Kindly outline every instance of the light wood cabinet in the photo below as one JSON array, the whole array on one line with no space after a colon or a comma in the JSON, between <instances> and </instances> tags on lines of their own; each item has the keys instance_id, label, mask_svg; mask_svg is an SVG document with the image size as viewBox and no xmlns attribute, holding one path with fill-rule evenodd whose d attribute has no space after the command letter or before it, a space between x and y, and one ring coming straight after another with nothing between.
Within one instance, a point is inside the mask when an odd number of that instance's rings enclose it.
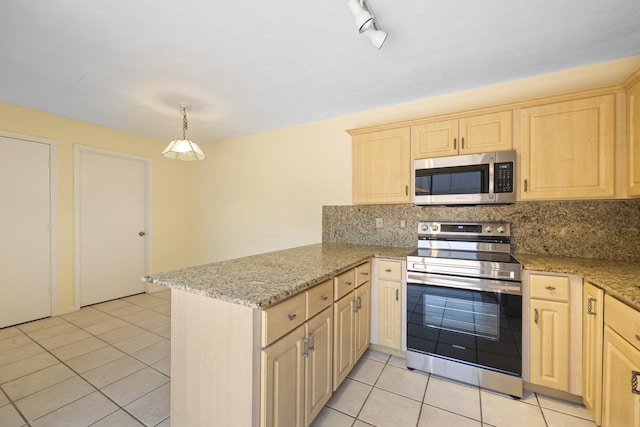
<instances>
[{"instance_id":1,"label":"light wood cabinet","mask_svg":"<svg viewBox=\"0 0 640 427\"><path fill-rule=\"evenodd\" d=\"M606 294L604 311L603 368L602 409L602 427L608 427L621 426L640 427L640 312L639 312Z\"/></svg>"},{"instance_id":2,"label":"light wood cabinet","mask_svg":"<svg viewBox=\"0 0 640 427\"><path fill-rule=\"evenodd\" d=\"M358 285L355 289L334 303L334 361L333 386L334 392L347 376L358 360L367 349L370 342L371 318L371 282L363 278L370 278L370 263L365 263L339 276L335 280L344 275L355 277Z\"/></svg>"},{"instance_id":3,"label":"light wood cabinet","mask_svg":"<svg viewBox=\"0 0 640 427\"><path fill-rule=\"evenodd\" d=\"M610 198L614 196L615 171L614 166L615 140L615 95L604 95L587 98L542 105L519 110L520 122L520 200Z\"/></svg>"},{"instance_id":4,"label":"light wood cabinet","mask_svg":"<svg viewBox=\"0 0 640 427\"><path fill-rule=\"evenodd\" d=\"M525 271L523 281L527 296L528 356L528 381L532 384L570 393L580 396L582 388L582 279L576 276L541 273Z\"/></svg>"},{"instance_id":5,"label":"light wood cabinet","mask_svg":"<svg viewBox=\"0 0 640 427\"><path fill-rule=\"evenodd\" d=\"M378 314L377 326L377 344L392 348L398 350L402 350L402 261L380 260L378 264L377 299Z\"/></svg>"},{"instance_id":6,"label":"light wood cabinet","mask_svg":"<svg viewBox=\"0 0 640 427\"><path fill-rule=\"evenodd\" d=\"M353 204L364 204L407 203L411 201L410 188L412 171L410 145L410 127L401 128L353 135L352 144Z\"/></svg>"},{"instance_id":7,"label":"light wood cabinet","mask_svg":"<svg viewBox=\"0 0 640 427\"><path fill-rule=\"evenodd\" d=\"M333 309L329 307L305 324L305 330L307 342L307 347L305 365L305 425L310 425L330 398L333 392L332 381L333 339L332 341Z\"/></svg>"},{"instance_id":8,"label":"light wood cabinet","mask_svg":"<svg viewBox=\"0 0 640 427\"><path fill-rule=\"evenodd\" d=\"M305 336L305 326L303 325L270 346L262 350L261 363L262 377L261 402L261 426L266 427L291 426L303 426L305 413L304 402L304 373L303 340Z\"/></svg>"},{"instance_id":9,"label":"light wood cabinet","mask_svg":"<svg viewBox=\"0 0 640 427\"><path fill-rule=\"evenodd\" d=\"M638 72L635 83L627 91L627 152L628 156L627 187L627 194L630 196L640 196L640 72Z\"/></svg>"},{"instance_id":10,"label":"light wood cabinet","mask_svg":"<svg viewBox=\"0 0 640 427\"><path fill-rule=\"evenodd\" d=\"M513 146L512 141L512 111L507 111L491 113L449 120L436 121L412 126L411 133L412 159L416 159L499 151L511 150Z\"/></svg>"},{"instance_id":11,"label":"light wood cabinet","mask_svg":"<svg viewBox=\"0 0 640 427\"><path fill-rule=\"evenodd\" d=\"M588 409L597 425L601 425L602 383L602 363L604 308L604 291L590 283L585 283L583 290L583 368L582 366L583 379L582 398L586 408Z\"/></svg>"}]
</instances>

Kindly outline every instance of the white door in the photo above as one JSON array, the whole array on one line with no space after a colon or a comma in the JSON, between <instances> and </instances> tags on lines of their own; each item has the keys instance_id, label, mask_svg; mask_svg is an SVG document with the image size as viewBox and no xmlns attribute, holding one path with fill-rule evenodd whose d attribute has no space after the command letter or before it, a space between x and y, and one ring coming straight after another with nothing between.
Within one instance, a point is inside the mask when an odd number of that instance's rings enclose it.
<instances>
[{"instance_id":1,"label":"white door","mask_svg":"<svg viewBox=\"0 0 640 427\"><path fill-rule=\"evenodd\" d=\"M76 282L80 295L80 305L84 306L143 292L145 288L142 278L147 272L149 159L109 151L75 146L76 223Z\"/></svg>"},{"instance_id":2,"label":"white door","mask_svg":"<svg viewBox=\"0 0 640 427\"><path fill-rule=\"evenodd\" d=\"M50 144L0 136L0 273L3 277L0 281L0 328L45 317L51 316L52 285L51 274L51 223Z\"/></svg>"}]
</instances>

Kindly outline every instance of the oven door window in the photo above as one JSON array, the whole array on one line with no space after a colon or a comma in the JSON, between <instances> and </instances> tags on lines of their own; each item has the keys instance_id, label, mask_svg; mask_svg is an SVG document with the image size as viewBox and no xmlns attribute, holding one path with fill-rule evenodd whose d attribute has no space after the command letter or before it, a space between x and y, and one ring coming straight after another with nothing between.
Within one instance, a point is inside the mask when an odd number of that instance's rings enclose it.
<instances>
[{"instance_id":1,"label":"oven door window","mask_svg":"<svg viewBox=\"0 0 640 427\"><path fill-rule=\"evenodd\" d=\"M516 375L521 375L521 338L522 296L515 295L431 286L409 284L407 299L407 345L409 349L459 361L482 367Z\"/></svg>"},{"instance_id":2,"label":"oven door window","mask_svg":"<svg viewBox=\"0 0 640 427\"><path fill-rule=\"evenodd\" d=\"M482 164L480 165L427 169L416 170L415 183L415 196L436 195L471 194L480 194L489 192L489 164Z\"/></svg>"}]
</instances>

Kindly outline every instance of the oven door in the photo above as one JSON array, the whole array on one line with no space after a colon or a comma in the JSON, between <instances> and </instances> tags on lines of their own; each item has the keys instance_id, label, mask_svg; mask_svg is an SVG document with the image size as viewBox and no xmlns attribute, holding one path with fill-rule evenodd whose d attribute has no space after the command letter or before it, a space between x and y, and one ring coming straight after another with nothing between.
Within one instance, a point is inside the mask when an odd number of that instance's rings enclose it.
<instances>
[{"instance_id":1,"label":"oven door","mask_svg":"<svg viewBox=\"0 0 640 427\"><path fill-rule=\"evenodd\" d=\"M429 285L416 283L407 283L407 350L458 362L502 373L520 377L522 366L522 297L519 292L507 293L503 289L497 290L462 289L449 286L455 277L445 278L446 286Z\"/></svg>"}]
</instances>

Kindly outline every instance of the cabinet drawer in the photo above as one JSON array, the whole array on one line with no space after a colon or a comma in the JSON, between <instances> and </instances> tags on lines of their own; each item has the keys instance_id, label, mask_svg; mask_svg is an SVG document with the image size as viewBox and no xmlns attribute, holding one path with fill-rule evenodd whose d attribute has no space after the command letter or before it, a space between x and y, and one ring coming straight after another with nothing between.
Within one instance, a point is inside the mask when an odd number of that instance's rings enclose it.
<instances>
[{"instance_id":1,"label":"cabinet drawer","mask_svg":"<svg viewBox=\"0 0 640 427\"><path fill-rule=\"evenodd\" d=\"M355 269L351 269L335 277L334 278L334 300L338 300L351 291L355 289L356 285Z\"/></svg>"},{"instance_id":2,"label":"cabinet drawer","mask_svg":"<svg viewBox=\"0 0 640 427\"><path fill-rule=\"evenodd\" d=\"M604 323L609 326L638 350L640 350L640 312L608 295L605 298L604 319Z\"/></svg>"},{"instance_id":3,"label":"cabinet drawer","mask_svg":"<svg viewBox=\"0 0 640 427\"><path fill-rule=\"evenodd\" d=\"M401 281L402 277L402 263L399 261L379 261L378 268L378 277L381 279L397 281Z\"/></svg>"},{"instance_id":4,"label":"cabinet drawer","mask_svg":"<svg viewBox=\"0 0 640 427\"><path fill-rule=\"evenodd\" d=\"M568 302L569 298L569 288L570 278L565 276L555 276L532 274L530 276L530 290L531 298L536 298Z\"/></svg>"},{"instance_id":5,"label":"cabinet drawer","mask_svg":"<svg viewBox=\"0 0 640 427\"><path fill-rule=\"evenodd\" d=\"M283 302L268 308L262 311L262 346L265 347L269 345L291 330L300 325L305 321L306 309L305 301L306 297L305 293L301 293Z\"/></svg>"},{"instance_id":6,"label":"cabinet drawer","mask_svg":"<svg viewBox=\"0 0 640 427\"><path fill-rule=\"evenodd\" d=\"M357 287L369 281L371 274L371 262L367 262L360 265L355 268L356 272L356 287Z\"/></svg>"},{"instance_id":7,"label":"cabinet drawer","mask_svg":"<svg viewBox=\"0 0 640 427\"><path fill-rule=\"evenodd\" d=\"M327 281L306 291L306 318L309 319L316 315L324 309L332 305L333 301L333 289L331 280L327 280Z\"/></svg>"}]
</instances>

